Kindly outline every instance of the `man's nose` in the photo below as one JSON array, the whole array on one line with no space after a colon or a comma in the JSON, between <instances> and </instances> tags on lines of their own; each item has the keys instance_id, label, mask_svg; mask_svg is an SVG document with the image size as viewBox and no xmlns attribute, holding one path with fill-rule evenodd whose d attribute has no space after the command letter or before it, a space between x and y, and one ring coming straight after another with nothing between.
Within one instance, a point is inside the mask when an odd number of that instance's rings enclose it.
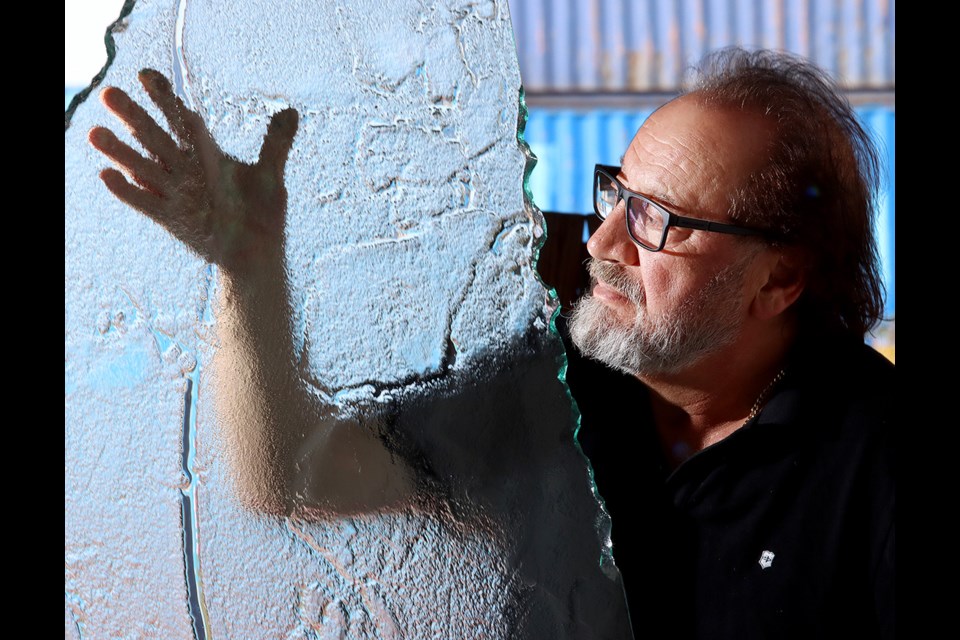
<instances>
[{"instance_id":1,"label":"man's nose","mask_svg":"<svg viewBox=\"0 0 960 640\"><path fill-rule=\"evenodd\" d=\"M610 214L603 221L599 228L592 234L587 243L588 253L597 260L621 263L627 266L637 266L639 258L638 253L639 247L632 241L626 227L625 204L622 199Z\"/></svg>"}]
</instances>

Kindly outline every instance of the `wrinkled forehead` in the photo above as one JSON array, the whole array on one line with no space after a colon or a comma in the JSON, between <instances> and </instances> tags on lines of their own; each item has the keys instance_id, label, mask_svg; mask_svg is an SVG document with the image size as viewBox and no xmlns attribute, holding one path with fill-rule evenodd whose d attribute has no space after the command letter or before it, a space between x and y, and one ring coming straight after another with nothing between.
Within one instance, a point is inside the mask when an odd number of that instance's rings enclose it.
<instances>
[{"instance_id":1,"label":"wrinkled forehead","mask_svg":"<svg viewBox=\"0 0 960 640\"><path fill-rule=\"evenodd\" d=\"M663 200L683 210L713 212L725 212L734 191L767 162L774 126L759 114L723 107L707 107L698 101L695 94L688 94L668 103L652 114L638 131L622 159L623 171L630 188Z\"/></svg>"}]
</instances>

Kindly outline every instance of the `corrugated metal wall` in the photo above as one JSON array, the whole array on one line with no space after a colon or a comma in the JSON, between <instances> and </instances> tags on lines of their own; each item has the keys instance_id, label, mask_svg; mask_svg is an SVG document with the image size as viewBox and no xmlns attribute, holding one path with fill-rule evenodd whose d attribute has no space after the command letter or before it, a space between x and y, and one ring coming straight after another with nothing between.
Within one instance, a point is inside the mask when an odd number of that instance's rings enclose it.
<instances>
[{"instance_id":1,"label":"corrugated metal wall","mask_svg":"<svg viewBox=\"0 0 960 640\"><path fill-rule=\"evenodd\" d=\"M509 0L521 69L526 91L668 91L678 87L685 69L708 51L729 45L785 49L808 57L850 88L892 88L894 84L895 33L893 0Z\"/></svg>"}]
</instances>

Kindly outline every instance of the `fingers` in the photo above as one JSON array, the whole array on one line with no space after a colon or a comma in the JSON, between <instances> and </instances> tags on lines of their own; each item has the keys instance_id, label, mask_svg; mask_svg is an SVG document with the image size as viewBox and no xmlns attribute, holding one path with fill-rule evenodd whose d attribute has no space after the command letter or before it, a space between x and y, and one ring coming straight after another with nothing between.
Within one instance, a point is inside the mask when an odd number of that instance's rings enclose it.
<instances>
[{"instance_id":1,"label":"fingers","mask_svg":"<svg viewBox=\"0 0 960 640\"><path fill-rule=\"evenodd\" d=\"M147 152L152 155L167 168L172 166L180 152L175 142L153 119L141 106L134 101L123 91L114 87L108 87L101 92L101 100L104 104L116 117L121 120Z\"/></svg>"},{"instance_id":2,"label":"fingers","mask_svg":"<svg viewBox=\"0 0 960 640\"><path fill-rule=\"evenodd\" d=\"M273 115L269 124L261 150L258 163L273 167L282 175L289 152L298 129L299 114L294 108L287 108Z\"/></svg>"},{"instance_id":3,"label":"fingers","mask_svg":"<svg viewBox=\"0 0 960 640\"><path fill-rule=\"evenodd\" d=\"M114 169L104 169L100 174L101 179L107 187L118 199L144 214L165 229L169 233L195 251L199 255L205 255L195 242L196 234L177 211L171 209L168 201L154 194L130 184L120 172Z\"/></svg>"},{"instance_id":4,"label":"fingers","mask_svg":"<svg viewBox=\"0 0 960 640\"><path fill-rule=\"evenodd\" d=\"M190 144L194 144L206 133L206 128L200 116L189 109L175 93L172 86L167 78L159 72L151 69L144 69L137 75L146 92L164 115L173 131L181 141Z\"/></svg>"},{"instance_id":5,"label":"fingers","mask_svg":"<svg viewBox=\"0 0 960 640\"><path fill-rule=\"evenodd\" d=\"M110 130L102 127L94 127L88 137L91 145L106 156L133 178L136 183L154 193L160 195L169 182L170 175L155 162L144 158L136 151L128 145L119 140Z\"/></svg>"},{"instance_id":6,"label":"fingers","mask_svg":"<svg viewBox=\"0 0 960 640\"><path fill-rule=\"evenodd\" d=\"M119 200L140 211L159 223L163 224L162 206L164 201L156 195L129 183L121 172L114 169L104 169L100 174L101 179L107 187Z\"/></svg>"}]
</instances>

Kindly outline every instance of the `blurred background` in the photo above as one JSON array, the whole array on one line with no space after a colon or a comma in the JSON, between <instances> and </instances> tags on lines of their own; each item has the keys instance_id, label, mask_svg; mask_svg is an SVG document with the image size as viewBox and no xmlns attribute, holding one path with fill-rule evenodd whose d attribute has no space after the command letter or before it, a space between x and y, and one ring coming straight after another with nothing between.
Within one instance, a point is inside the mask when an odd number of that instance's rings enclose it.
<instances>
[{"instance_id":1,"label":"blurred background","mask_svg":"<svg viewBox=\"0 0 960 640\"><path fill-rule=\"evenodd\" d=\"M564 307L577 297L585 285L585 240L597 221L592 213L591 188L593 166L597 163L616 164L643 120L656 108L676 95L686 69L710 50L730 45L783 49L808 57L833 75L840 82L885 157L887 175L878 201L877 234L887 292L886 321L867 339L890 359L895 360L895 4L893 0L509 0L529 116L523 137L539 159L528 184L535 202L547 218L548 238L539 263L544 282L556 288ZM74 95L89 84L106 62L104 31L120 12L123 0L65 0L65 109Z\"/></svg>"}]
</instances>

